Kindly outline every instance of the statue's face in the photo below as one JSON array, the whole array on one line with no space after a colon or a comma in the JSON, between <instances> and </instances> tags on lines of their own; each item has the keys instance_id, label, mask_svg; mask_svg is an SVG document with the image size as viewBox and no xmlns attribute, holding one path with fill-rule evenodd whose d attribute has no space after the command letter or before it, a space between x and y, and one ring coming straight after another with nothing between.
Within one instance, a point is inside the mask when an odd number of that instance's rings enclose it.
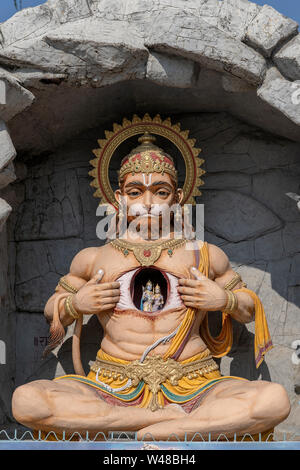
<instances>
[{"instance_id":1,"label":"statue's face","mask_svg":"<svg viewBox=\"0 0 300 470\"><path fill-rule=\"evenodd\" d=\"M126 202L129 222L139 215L140 219L144 223L149 225L154 222L154 219L161 220L163 213L169 209L173 204L181 202L183 194L181 189L176 189L171 177L168 173L149 173L151 174L138 173L134 174L128 173L125 177L122 185L122 189L115 191L115 197L119 203Z\"/></svg>"}]
</instances>

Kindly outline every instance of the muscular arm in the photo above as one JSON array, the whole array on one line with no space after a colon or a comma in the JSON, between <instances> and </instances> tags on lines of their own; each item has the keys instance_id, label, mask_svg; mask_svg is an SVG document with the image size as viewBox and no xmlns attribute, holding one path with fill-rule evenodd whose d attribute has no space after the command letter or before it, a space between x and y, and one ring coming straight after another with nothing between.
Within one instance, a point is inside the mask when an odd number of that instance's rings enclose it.
<instances>
[{"instance_id":1,"label":"muscular arm","mask_svg":"<svg viewBox=\"0 0 300 470\"><path fill-rule=\"evenodd\" d=\"M78 314L92 315L108 311L114 308L119 300L120 292L119 288L120 286L119 282L100 282L104 273L103 269L95 274L95 265L99 252L100 248L87 248L76 255L72 262L69 273L64 279L79 291L72 296L72 304ZM67 292L63 287L58 286L55 293L48 301L45 308L45 315L48 321L52 322L54 311L54 302L61 293ZM63 301L59 313L60 323L65 327L71 324L75 319L69 316L65 310Z\"/></svg>"},{"instance_id":2,"label":"muscular arm","mask_svg":"<svg viewBox=\"0 0 300 470\"><path fill-rule=\"evenodd\" d=\"M71 264L70 268L70 272L65 276L65 280L71 285L76 288L79 289L89 281L91 277L95 259L98 252L98 248L88 248L79 252L74 258ZM44 310L44 314L46 318L49 323L52 321L54 308L54 303L57 296L67 291L60 286L58 286L55 291L55 292L49 299L46 305ZM60 318L61 322L64 327L68 326L74 322L74 318L69 316L65 311L64 306L62 306L60 310Z\"/></svg>"},{"instance_id":3,"label":"muscular arm","mask_svg":"<svg viewBox=\"0 0 300 470\"><path fill-rule=\"evenodd\" d=\"M224 289L225 285L233 278L235 274L230 265L227 255L219 248L213 245L208 245L209 251L209 259L210 265L209 276L207 277L193 266L191 272L195 279L180 279L178 290L185 305L202 311L223 311L227 305L228 297ZM251 296L245 292L239 292L235 294L237 298L237 307L235 311L230 314L233 318L242 323L247 323L253 320L255 306ZM240 282L235 288L235 290L243 286Z\"/></svg>"},{"instance_id":4,"label":"muscular arm","mask_svg":"<svg viewBox=\"0 0 300 470\"><path fill-rule=\"evenodd\" d=\"M227 255L217 246L209 244L209 249L210 271L210 275L215 282L222 288L234 277L235 273L232 269ZM248 323L253 321L254 311L254 303L252 298L245 292L237 292L236 294L238 301L238 305L236 311L230 315L236 320L242 323ZM238 289L242 287L241 281L234 289Z\"/></svg>"}]
</instances>

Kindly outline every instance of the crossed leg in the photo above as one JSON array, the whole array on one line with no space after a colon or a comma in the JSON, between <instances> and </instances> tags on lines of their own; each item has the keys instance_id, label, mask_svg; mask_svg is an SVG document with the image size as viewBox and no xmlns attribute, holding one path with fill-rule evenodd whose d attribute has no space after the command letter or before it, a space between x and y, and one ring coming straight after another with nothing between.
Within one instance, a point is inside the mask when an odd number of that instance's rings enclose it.
<instances>
[{"instance_id":1,"label":"crossed leg","mask_svg":"<svg viewBox=\"0 0 300 470\"><path fill-rule=\"evenodd\" d=\"M38 380L21 386L16 389L12 398L12 409L15 419L20 423L34 430L53 431L60 433L64 431L68 434L75 432L89 431L91 437L100 431L106 434L110 431L135 431L147 426L164 421L168 421L185 415L184 411L178 406L169 405L163 409L154 412L150 410L131 406L127 407L111 405L105 402L93 388L85 384L67 379L60 379L59 381L45 380Z\"/></svg>"},{"instance_id":2,"label":"crossed leg","mask_svg":"<svg viewBox=\"0 0 300 470\"><path fill-rule=\"evenodd\" d=\"M285 389L279 384L263 381L241 381L237 379L231 379L218 384L208 393L199 406L190 413L176 419L157 423L143 428L137 432L137 439L151 440L151 436L158 440L167 439L171 434L175 434L181 439L185 438L190 439L198 432L205 439L210 433L211 439L215 439L223 433L229 438L235 435L241 436L247 433L254 434L269 430L276 426L288 416L290 411L290 403Z\"/></svg>"},{"instance_id":3,"label":"crossed leg","mask_svg":"<svg viewBox=\"0 0 300 470\"><path fill-rule=\"evenodd\" d=\"M274 427L286 418L290 411L290 403L286 392L281 385L263 381L255 381L251 382L232 379L218 384L205 397L198 408L187 414L179 405L169 405L162 409L153 412L148 409L110 405L100 398L94 389L84 384L66 379L61 379L58 381L40 380L23 385L17 388L14 393L12 403L13 415L17 421L34 430L51 431L60 432L64 431L68 433L88 431L92 436L99 432L106 434L110 431L137 431L137 438L147 440L147 436L163 440L168 438L174 432L181 440L186 435L189 440L198 432L205 438L210 433L212 440L223 433L228 437L249 433L253 434L265 431Z\"/></svg>"}]
</instances>

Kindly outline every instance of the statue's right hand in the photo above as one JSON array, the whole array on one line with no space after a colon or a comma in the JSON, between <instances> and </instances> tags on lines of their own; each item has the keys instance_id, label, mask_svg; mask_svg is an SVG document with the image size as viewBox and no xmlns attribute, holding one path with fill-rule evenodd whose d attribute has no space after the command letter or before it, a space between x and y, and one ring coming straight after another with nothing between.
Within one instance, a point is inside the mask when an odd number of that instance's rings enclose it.
<instances>
[{"instance_id":1,"label":"statue's right hand","mask_svg":"<svg viewBox=\"0 0 300 470\"><path fill-rule=\"evenodd\" d=\"M94 314L113 309L119 301L120 295L120 282L114 282L100 283L104 273L102 269L83 286L79 290L74 296L72 302L74 307L79 314Z\"/></svg>"}]
</instances>

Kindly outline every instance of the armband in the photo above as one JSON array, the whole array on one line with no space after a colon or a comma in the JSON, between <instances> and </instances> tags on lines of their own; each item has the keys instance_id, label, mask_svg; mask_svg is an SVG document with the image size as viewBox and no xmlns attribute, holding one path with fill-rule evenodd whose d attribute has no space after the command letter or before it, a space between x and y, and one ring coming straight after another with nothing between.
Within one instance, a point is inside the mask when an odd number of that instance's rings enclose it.
<instances>
[{"instance_id":1,"label":"armband","mask_svg":"<svg viewBox=\"0 0 300 470\"><path fill-rule=\"evenodd\" d=\"M76 288L69 284L65 279L65 277L61 277L58 283L58 284L68 292L73 293L71 294L75 294L77 293L79 289Z\"/></svg>"},{"instance_id":2,"label":"armband","mask_svg":"<svg viewBox=\"0 0 300 470\"><path fill-rule=\"evenodd\" d=\"M238 284L242 281L240 274L236 273L235 275L224 287L225 290L232 290ZM246 283L242 282L242 287L247 287Z\"/></svg>"},{"instance_id":3,"label":"armband","mask_svg":"<svg viewBox=\"0 0 300 470\"><path fill-rule=\"evenodd\" d=\"M72 300L73 295L71 295L67 297L64 304L65 308L65 310L69 315L75 319L78 319L80 316L78 312L76 310L73 305Z\"/></svg>"},{"instance_id":4,"label":"armband","mask_svg":"<svg viewBox=\"0 0 300 470\"><path fill-rule=\"evenodd\" d=\"M231 314L232 313L236 310L238 304L238 300L236 295L231 291L227 289L225 289L226 295L227 293L228 300L224 310L222 311L225 313Z\"/></svg>"}]
</instances>

